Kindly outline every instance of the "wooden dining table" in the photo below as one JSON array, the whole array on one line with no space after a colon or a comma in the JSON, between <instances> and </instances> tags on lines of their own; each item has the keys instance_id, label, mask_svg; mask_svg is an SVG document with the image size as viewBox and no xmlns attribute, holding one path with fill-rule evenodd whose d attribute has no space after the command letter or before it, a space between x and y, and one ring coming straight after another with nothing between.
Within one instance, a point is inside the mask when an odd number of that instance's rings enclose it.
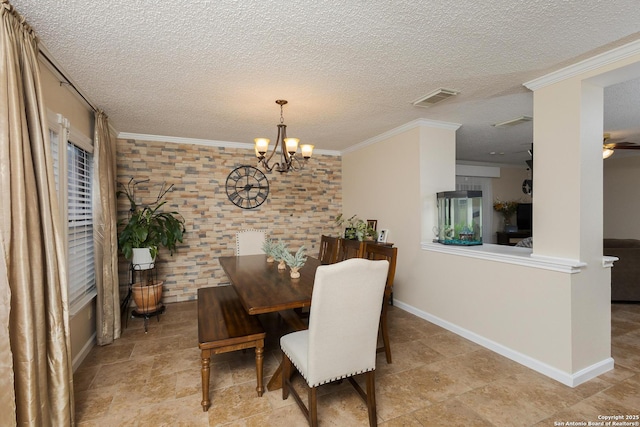
<instances>
[{"instance_id":1,"label":"wooden dining table","mask_svg":"<svg viewBox=\"0 0 640 427\"><path fill-rule=\"evenodd\" d=\"M299 270L300 278L292 279L288 268L284 270L278 270L278 262L268 263L266 255L262 255L226 256L220 257L219 262L237 292L247 313L254 315L269 313L278 313L295 330L306 329L307 325L297 316L293 309L301 309L310 306L314 280L317 267L321 265L321 261L313 257L308 257L304 266ZM267 385L268 390L274 390L281 387L281 368L280 366Z\"/></svg>"}]
</instances>

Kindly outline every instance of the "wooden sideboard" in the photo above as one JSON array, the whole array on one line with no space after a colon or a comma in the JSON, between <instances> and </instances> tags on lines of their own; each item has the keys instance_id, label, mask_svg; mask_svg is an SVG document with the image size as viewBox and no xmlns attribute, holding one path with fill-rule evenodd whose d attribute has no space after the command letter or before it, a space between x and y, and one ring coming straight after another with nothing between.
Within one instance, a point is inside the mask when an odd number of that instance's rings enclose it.
<instances>
[{"instance_id":1,"label":"wooden sideboard","mask_svg":"<svg viewBox=\"0 0 640 427\"><path fill-rule=\"evenodd\" d=\"M497 232L497 244L502 245L506 245L515 246L517 243L525 238L533 236L531 230L521 230L523 231L509 232Z\"/></svg>"}]
</instances>

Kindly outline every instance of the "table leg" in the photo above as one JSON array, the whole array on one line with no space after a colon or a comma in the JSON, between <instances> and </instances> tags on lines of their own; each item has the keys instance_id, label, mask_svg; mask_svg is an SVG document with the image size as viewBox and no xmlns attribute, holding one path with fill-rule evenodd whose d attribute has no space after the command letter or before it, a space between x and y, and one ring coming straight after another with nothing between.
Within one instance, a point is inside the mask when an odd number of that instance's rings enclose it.
<instances>
[{"instance_id":1,"label":"table leg","mask_svg":"<svg viewBox=\"0 0 640 427\"><path fill-rule=\"evenodd\" d=\"M201 403L204 411L208 411L211 402L209 398L209 392L210 370L210 350L201 350L201 364L202 390L202 394L203 398Z\"/></svg>"},{"instance_id":2,"label":"table leg","mask_svg":"<svg viewBox=\"0 0 640 427\"><path fill-rule=\"evenodd\" d=\"M263 395L264 390L263 381L263 371L264 343L263 341L257 345L255 349L256 357L257 388L256 388L259 398Z\"/></svg>"}]
</instances>

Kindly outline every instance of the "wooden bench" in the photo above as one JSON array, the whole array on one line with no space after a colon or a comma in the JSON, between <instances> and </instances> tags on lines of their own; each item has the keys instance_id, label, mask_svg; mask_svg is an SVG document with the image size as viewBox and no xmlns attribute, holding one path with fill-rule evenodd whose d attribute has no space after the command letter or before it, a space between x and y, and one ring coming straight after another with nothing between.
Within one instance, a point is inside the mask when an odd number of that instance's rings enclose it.
<instances>
[{"instance_id":1,"label":"wooden bench","mask_svg":"<svg viewBox=\"0 0 640 427\"><path fill-rule=\"evenodd\" d=\"M233 286L219 286L198 289L198 330L199 348L201 349L202 402L203 411L207 411L211 403L209 395L210 359L211 354L218 354L242 349L255 348L256 358L257 388L258 396L262 396L264 390L263 385L263 360L265 332L257 317L247 313Z\"/></svg>"}]
</instances>

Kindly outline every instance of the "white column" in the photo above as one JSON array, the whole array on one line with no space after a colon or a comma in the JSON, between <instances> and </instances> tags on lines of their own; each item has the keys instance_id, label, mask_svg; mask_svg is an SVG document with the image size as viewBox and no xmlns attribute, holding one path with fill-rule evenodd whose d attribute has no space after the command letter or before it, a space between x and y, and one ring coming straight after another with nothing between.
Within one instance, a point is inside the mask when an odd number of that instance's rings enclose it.
<instances>
[{"instance_id":1,"label":"white column","mask_svg":"<svg viewBox=\"0 0 640 427\"><path fill-rule=\"evenodd\" d=\"M455 179L456 167L455 148L456 144L455 133L460 126L456 124L439 124L425 123L420 129L419 139L420 173L420 189L422 233L421 241L432 241L436 236L433 230L437 223L436 193L446 191L455 191Z\"/></svg>"}]
</instances>

